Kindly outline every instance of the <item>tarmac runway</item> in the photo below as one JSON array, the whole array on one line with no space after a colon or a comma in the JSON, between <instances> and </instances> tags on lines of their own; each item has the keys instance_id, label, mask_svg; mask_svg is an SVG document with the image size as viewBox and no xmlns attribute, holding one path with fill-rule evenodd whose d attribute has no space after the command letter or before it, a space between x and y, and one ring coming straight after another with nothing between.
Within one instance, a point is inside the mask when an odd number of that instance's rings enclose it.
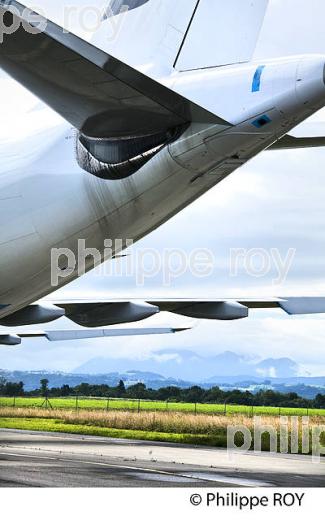
<instances>
[{"instance_id":1,"label":"tarmac runway","mask_svg":"<svg viewBox=\"0 0 325 520\"><path fill-rule=\"evenodd\" d=\"M231 458L226 450L165 443L159 443L64 434L0 429L0 487L257 487L277 486L282 487L325 487L325 460L314 464L309 456L273 454L233 453Z\"/></svg>"}]
</instances>

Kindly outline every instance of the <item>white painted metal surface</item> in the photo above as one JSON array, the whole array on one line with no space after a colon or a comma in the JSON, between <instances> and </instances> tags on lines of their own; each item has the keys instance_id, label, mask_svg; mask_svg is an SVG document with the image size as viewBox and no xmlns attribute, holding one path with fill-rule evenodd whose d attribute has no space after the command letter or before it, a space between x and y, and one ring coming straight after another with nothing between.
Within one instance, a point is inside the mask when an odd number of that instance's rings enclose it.
<instances>
[{"instance_id":1,"label":"white painted metal surface","mask_svg":"<svg viewBox=\"0 0 325 520\"><path fill-rule=\"evenodd\" d=\"M192 22L190 26L180 54L177 61L176 68L181 71L206 68L251 61L263 22L269 0L211 0L200 0Z\"/></svg>"},{"instance_id":2,"label":"white painted metal surface","mask_svg":"<svg viewBox=\"0 0 325 520\"><path fill-rule=\"evenodd\" d=\"M58 119L54 121L43 119L35 127L31 126L28 143L9 139L1 142L0 185L0 306L0 318L7 315L49 294L57 288L51 287L51 248L69 248L77 255L78 239L85 239L87 247L94 247L103 253L105 239L139 239L170 218L243 164L262 151L316 111L325 105L324 56L313 55L284 58L263 63L253 63L186 72L174 72L160 76L160 81L172 89L231 123L232 127L193 125L175 142L164 149L131 177L121 180L102 180L80 169L75 160L75 131ZM172 4L168 2L151 1L129 13L131 25L133 15L140 16L146 6L152 8L151 16L154 23L158 19L164 28L153 35L156 47L149 48L147 55L137 55L137 43L130 47L129 60L144 70L148 64L156 60L160 65L158 48L162 41L162 35L168 35L171 18L167 18L162 3ZM107 49L105 39L96 33L96 44ZM61 285L68 283L78 276L75 270ZM35 118L22 110L21 118ZM121 54L128 52L122 41ZM87 271L93 267L89 257ZM179 31L184 31L184 17ZM232 13L236 6L231 1ZM262 16L259 10L259 26Z\"/></svg>"},{"instance_id":3,"label":"white painted metal surface","mask_svg":"<svg viewBox=\"0 0 325 520\"><path fill-rule=\"evenodd\" d=\"M211 71L209 81L203 80L199 73L181 76L175 81L175 88L192 98L205 100L204 104L234 124L233 128L221 131L219 127L191 128L175 143L164 149L137 173L126 180L104 181L82 171L76 164L74 153L74 130L61 123L49 128L45 120L30 138L28 151L22 143L2 145L0 184L0 303L10 306L2 310L0 316L5 315L53 291L50 281L50 252L52 247L67 247L76 253L78 238L85 238L88 247L95 247L102 251L105 238L132 238L136 240L148 233L221 180L249 159L266 148L279 137L287 132L325 103L325 88L323 77L325 58L316 56L276 61L267 66L261 84L261 92L252 93L252 83L257 64L246 65L231 69ZM254 121L266 113L271 121L263 128L255 128ZM301 77L297 74L302 61L306 75ZM78 273L73 273L64 283L75 279Z\"/></svg>"}]
</instances>

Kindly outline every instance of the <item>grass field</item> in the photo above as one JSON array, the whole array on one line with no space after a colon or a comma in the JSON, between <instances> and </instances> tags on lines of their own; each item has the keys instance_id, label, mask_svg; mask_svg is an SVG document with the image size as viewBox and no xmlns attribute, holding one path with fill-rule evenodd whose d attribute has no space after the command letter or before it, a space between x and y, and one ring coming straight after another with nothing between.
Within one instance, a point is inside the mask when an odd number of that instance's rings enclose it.
<instances>
[{"instance_id":1,"label":"grass field","mask_svg":"<svg viewBox=\"0 0 325 520\"><path fill-rule=\"evenodd\" d=\"M209 404L177 403L157 401L106 399L74 398L56 398L48 400L53 409L63 409L72 410L77 408L88 410L113 410L177 412L204 414L222 414L232 415L236 414L257 415L265 415L276 416L280 415L289 416L325 416L325 410L290 408L247 406L234 405L230 404ZM41 407L44 402L44 398L0 398L0 407L11 407L15 406L21 408Z\"/></svg>"},{"instance_id":2,"label":"grass field","mask_svg":"<svg viewBox=\"0 0 325 520\"><path fill-rule=\"evenodd\" d=\"M143 440L159 442L167 442L216 446L216 439L212 438L207 435L183 434L170 433L135 430L128 430L104 427L82 424L72 424L62 421L54 419L28 418L0 418L0 428L17 429L37 431L55 432L99 436L114 438L126 439ZM223 446L226 441L226 438L220 438L220 445Z\"/></svg>"},{"instance_id":3,"label":"grass field","mask_svg":"<svg viewBox=\"0 0 325 520\"><path fill-rule=\"evenodd\" d=\"M238 428L245 426L253 433L254 425L254 418L247 415L222 415L194 414L178 412L157 412L143 411L139 414L129 411L84 410L52 409L7 407L0 407L0 428L11 428L61 432L89 435L96 435L121 438L176 442L227 448L227 427L232 426ZM273 415L263 417L263 425L271 427L277 432L278 449L280 445L280 431L281 417ZM325 427L325 418L320 416L311 416L309 420L309 435L311 441L313 428L318 426ZM269 434L262 434L262 449L267 451L269 447ZM235 437L237 445L242 445L243 436L239 431ZM300 422L299 431L299 451L301 451L302 431ZM288 421L289 442L291 438L291 421ZM325 446L325 430L321 437L321 443Z\"/></svg>"}]
</instances>

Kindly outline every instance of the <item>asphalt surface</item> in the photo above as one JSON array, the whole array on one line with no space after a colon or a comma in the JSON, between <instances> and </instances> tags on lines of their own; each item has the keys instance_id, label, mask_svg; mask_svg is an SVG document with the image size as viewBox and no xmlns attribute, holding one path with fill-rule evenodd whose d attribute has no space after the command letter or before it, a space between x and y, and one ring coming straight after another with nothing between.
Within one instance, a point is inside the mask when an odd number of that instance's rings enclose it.
<instances>
[{"instance_id":1,"label":"asphalt surface","mask_svg":"<svg viewBox=\"0 0 325 520\"><path fill-rule=\"evenodd\" d=\"M235 453L230 457L226 450L141 441L123 440L75 435L0 429L0 487L254 487L258 486L301 487L325 487L325 460L319 463L313 463L310 457L306 456L273 454Z\"/></svg>"}]
</instances>

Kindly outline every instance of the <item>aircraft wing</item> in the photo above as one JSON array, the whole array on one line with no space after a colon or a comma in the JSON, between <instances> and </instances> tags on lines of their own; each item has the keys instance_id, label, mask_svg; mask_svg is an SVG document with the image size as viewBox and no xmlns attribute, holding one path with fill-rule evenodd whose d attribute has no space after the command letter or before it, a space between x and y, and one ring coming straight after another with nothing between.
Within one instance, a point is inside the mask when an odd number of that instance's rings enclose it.
<instances>
[{"instance_id":1,"label":"aircraft wing","mask_svg":"<svg viewBox=\"0 0 325 520\"><path fill-rule=\"evenodd\" d=\"M290 315L312 314L325 313L325 297L287 297L283 298L259 299L163 299L159 300L149 299L145 301L109 300L79 300L55 301L51 303L64 310L67 318L80 325L91 327L138 321L145 319L158 313L164 311L199 319L224 320L234 320L248 317L249 309L281 309Z\"/></svg>"},{"instance_id":2,"label":"aircraft wing","mask_svg":"<svg viewBox=\"0 0 325 520\"><path fill-rule=\"evenodd\" d=\"M217 301L205 301L177 300L174 302L163 301L159 302L150 302L159 306L161 310L166 310L177 312L177 310L195 306L200 307L218 305L222 304L226 308L228 303L229 308L233 305L237 305L245 307L248 309L271 309L276 308L281 309L290 315L325 313L325 297L290 297L286 298L256 299L221 300Z\"/></svg>"},{"instance_id":3,"label":"aircraft wing","mask_svg":"<svg viewBox=\"0 0 325 520\"><path fill-rule=\"evenodd\" d=\"M17 332L11 331L7 333L0 333L0 345L14 346L20 344L22 338L37 338L42 337L52 342L61 341L67 341L85 339L103 338L110 337L145 336L143 335L156 335L171 334L184 331L189 329L189 327L179 327L175 328L169 327L152 327L150 328L143 328L99 329L89 329L61 330L35 331L29 330Z\"/></svg>"},{"instance_id":4,"label":"aircraft wing","mask_svg":"<svg viewBox=\"0 0 325 520\"><path fill-rule=\"evenodd\" d=\"M1 320L0 326L8 327L8 331L4 328L0 330L0 345L17 345L21 343L21 338L32 337L44 337L51 341L63 341L109 337L115 337L166 334L175 333L190 329L192 327L109 328L100 328L105 326L136 322L143 320L163 311L198 319L221 320L234 320L247 318L251 309L281 309L290 315L314 314L325 313L325 297L287 297L283 298L249 299L191 299L129 300L88 299L88 300L75 299L51 301L47 299L31 305ZM61 318L64 314L69 320L85 328L70 330L43 330L39 331L27 330L15 332L14 327L45 323Z\"/></svg>"},{"instance_id":5,"label":"aircraft wing","mask_svg":"<svg viewBox=\"0 0 325 520\"><path fill-rule=\"evenodd\" d=\"M98 138L111 138L148 135L162 133L191 122L218 124L232 126L227 122L131 67L37 14L37 23L32 21L33 13L14 0L0 0L0 18L11 27L20 26L17 30L3 35L3 41L0 45L0 67L46 103L86 136ZM22 23L28 23L31 30L26 31ZM42 31L38 30L42 20Z\"/></svg>"},{"instance_id":6,"label":"aircraft wing","mask_svg":"<svg viewBox=\"0 0 325 520\"><path fill-rule=\"evenodd\" d=\"M289 135L287 135L280 139L268 148L269 151L276 150L280 150L304 148L325 147L325 137L296 137Z\"/></svg>"}]
</instances>

